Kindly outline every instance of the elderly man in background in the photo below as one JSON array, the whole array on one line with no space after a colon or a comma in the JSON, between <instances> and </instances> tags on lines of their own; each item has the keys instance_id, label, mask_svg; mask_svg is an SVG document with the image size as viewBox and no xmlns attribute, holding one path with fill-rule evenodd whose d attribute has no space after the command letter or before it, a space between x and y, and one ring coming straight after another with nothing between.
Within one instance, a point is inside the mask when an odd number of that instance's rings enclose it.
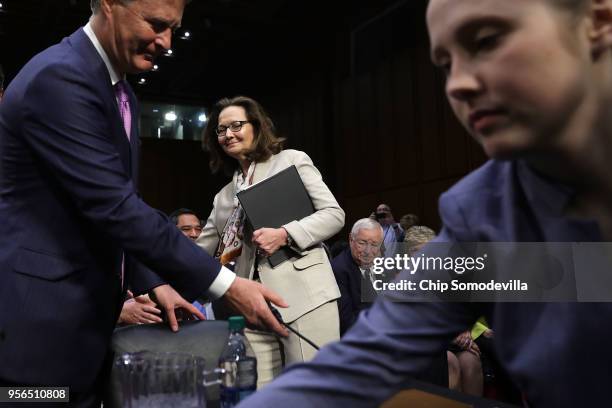
<instances>
[{"instance_id":1,"label":"elderly man in background","mask_svg":"<svg viewBox=\"0 0 612 408\"><path fill-rule=\"evenodd\" d=\"M379 223L369 218L363 218L354 223L349 236L349 247L345 249L331 261L332 268L341 293L338 305L340 318L340 334L343 335L352 325L356 320L359 313L370 305L376 297L376 291L373 286L373 281L378 278L373 274L371 268L374 258L380 256L383 236L383 230Z\"/></svg>"}]
</instances>

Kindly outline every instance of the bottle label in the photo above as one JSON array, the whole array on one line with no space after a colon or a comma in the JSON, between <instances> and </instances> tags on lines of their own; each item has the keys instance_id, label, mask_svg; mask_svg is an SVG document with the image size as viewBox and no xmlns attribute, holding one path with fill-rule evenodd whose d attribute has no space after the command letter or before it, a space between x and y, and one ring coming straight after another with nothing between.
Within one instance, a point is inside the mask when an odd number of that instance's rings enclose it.
<instances>
[{"instance_id":1,"label":"bottle label","mask_svg":"<svg viewBox=\"0 0 612 408\"><path fill-rule=\"evenodd\" d=\"M256 358L247 357L237 361L225 361L220 363L220 368L225 369L221 377L221 385L225 387L234 388L250 389L256 386L257 378Z\"/></svg>"},{"instance_id":2,"label":"bottle label","mask_svg":"<svg viewBox=\"0 0 612 408\"><path fill-rule=\"evenodd\" d=\"M224 370L221 376L221 385L225 387L233 387L237 380L238 371L237 367L237 363L232 361L227 361L219 363L220 368Z\"/></svg>"}]
</instances>

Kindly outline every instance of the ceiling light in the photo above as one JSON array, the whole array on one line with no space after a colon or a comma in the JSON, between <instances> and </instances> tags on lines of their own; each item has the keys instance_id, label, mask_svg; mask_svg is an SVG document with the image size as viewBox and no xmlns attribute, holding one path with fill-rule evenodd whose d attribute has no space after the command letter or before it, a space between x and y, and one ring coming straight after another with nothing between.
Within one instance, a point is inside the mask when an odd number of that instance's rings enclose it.
<instances>
[{"instance_id":1,"label":"ceiling light","mask_svg":"<svg viewBox=\"0 0 612 408\"><path fill-rule=\"evenodd\" d=\"M206 122L207 120L206 114L203 113L198 116L198 120L201 122Z\"/></svg>"},{"instance_id":2,"label":"ceiling light","mask_svg":"<svg viewBox=\"0 0 612 408\"><path fill-rule=\"evenodd\" d=\"M138 80L138 84L143 85L146 83L146 79L145 78L141 78Z\"/></svg>"},{"instance_id":3,"label":"ceiling light","mask_svg":"<svg viewBox=\"0 0 612 408\"><path fill-rule=\"evenodd\" d=\"M173 51L172 49L168 49L164 55L167 56L171 56L173 55Z\"/></svg>"},{"instance_id":4,"label":"ceiling light","mask_svg":"<svg viewBox=\"0 0 612 408\"><path fill-rule=\"evenodd\" d=\"M164 117L166 121L175 121L177 119L177 115L172 111L168 112L167 112Z\"/></svg>"},{"instance_id":5,"label":"ceiling light","mask_svg":"<svg viewBox=\"0 0 612 408\"><path fill-rule=\"evenodd\" d=\"M153 71L157 71L159 70L159 66L156 64L154 64L152 70Z\"/></svg>"}]
</instances>

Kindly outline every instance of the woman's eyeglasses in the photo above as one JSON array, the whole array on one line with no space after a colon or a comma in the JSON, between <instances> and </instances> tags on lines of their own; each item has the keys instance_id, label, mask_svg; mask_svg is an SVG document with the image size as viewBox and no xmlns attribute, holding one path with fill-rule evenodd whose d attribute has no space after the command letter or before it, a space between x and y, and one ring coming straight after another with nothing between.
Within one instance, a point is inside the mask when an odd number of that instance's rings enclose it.
<instances>
[{"instance_id":1,"label":"woman's eyeglasses","mask_svg":"<svg viewBox=\"0 0 612 408\"><path fill-rule=\"evenodd\" d=\"M219 125L215 130L216 133L218 137L224 137L226 134L228 129L233 132L237 132L241 130L244 124L249 123L249 121L244 120L246 121L236 121L232 122L227 126Z\"/></svg>"}]
</instances>

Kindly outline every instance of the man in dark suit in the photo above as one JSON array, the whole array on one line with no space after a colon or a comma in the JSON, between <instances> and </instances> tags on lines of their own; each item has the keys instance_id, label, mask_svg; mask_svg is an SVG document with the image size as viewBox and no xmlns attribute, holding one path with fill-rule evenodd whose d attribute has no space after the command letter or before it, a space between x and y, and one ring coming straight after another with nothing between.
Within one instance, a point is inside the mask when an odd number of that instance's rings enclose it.
<instances>
[{"instance_id":1,"label":"man in dark suit","mask_svg":"<svg viewBox=\"0 0 612 408\"><path fill-rule=\"evenodd\" d=\"M257 283L236 277L187 238L161 213L149 207L139 198L135 185L138 175L138 111L136 98L125 80L125 74L151 70L154 59L171 46L171 31L180 25L186 0L92 0L92 16L88 24L58 44L42 52L28 62L7 88L0 109L0 384L70 386L72 399L92 406L111 334L118 316L128 281L136 294L153 290L160 305L165 309L172 328L178 330L174 310L182 307L202 316L187 302L202 296L213 298L223 296L253 323L267 325L279 333L285 333L267 307L265 299L285 304L280 298Z\"/></svg>"},{"instance_id":2,"label":"man in dark suit","mask_svg":"<svg viewBox=\"0 0 612 408\"><path fill-rule=\"evenodd\" d=\"M333 259L331 263L341 294L338 304L340 317L340 334L343 335L352 325L356 320L359 312L370 306L376 296L372 281L373 275L370 268L375 257L379 256L383 239L383 230L379 223L369 218L363 218L354 223L349 236L349 246Z\"/></svg>"}]
</instances>

